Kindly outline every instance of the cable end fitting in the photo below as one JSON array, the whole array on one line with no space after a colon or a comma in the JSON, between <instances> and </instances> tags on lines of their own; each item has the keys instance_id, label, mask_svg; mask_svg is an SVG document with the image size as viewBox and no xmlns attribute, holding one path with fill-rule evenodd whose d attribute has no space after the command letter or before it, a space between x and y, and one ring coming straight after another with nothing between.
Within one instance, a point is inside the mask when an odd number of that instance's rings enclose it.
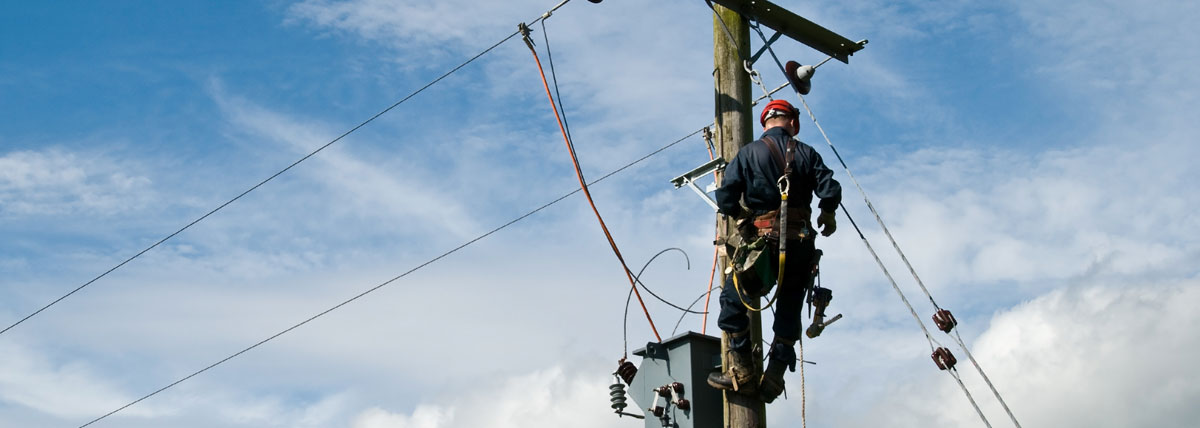
<instances>
[{"instance_id":1,"label":"cable end fitting","mask_svg":"<svg viewBox=\"0 0 1200 428\"><path fill-rule=\"evenodd\" d=\"M521 34L523 40L528 47L532 50L534 50L534 43L531 37L531 29L524 22L518 23L518 30Z\"/></svg>"}]
</instances>

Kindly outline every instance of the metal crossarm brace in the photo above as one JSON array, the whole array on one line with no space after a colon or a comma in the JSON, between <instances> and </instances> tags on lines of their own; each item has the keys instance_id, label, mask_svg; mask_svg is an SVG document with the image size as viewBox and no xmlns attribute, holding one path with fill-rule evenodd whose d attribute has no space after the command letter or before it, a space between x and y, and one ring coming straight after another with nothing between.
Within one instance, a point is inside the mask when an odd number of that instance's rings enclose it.
<instances>
[{"instance_id":1,"label":"metal crossarm brace","mask_svg":"<svg viewBox=\"0 0 1200 428\"><path fill-rule=\"evenodd\" d=\"M778 31L767 40L763 45L749 60L750 64L756 63L763 53L767 51L769 47L783 35L783 33Z\"/></svg>"},{"instance_id":2,"label":"metal crossarm brace","mask_svg":"<svg viewBox=\"0 0 1200 428\"><path fill-rule=\"evenodd\" d=\"M721 158L716 158L686 173L671 180L672 184L677 188L687 185L691 188L716 210L720 210L712 198L708 196L707 191L696 185L695 180L725 167L727 163ZM715 190L715 182L711 187L708 191Z\"/></svg>"},{"instance_id":3,"label":"metal crossarm brace","mask_svg":"<svg viewBox=\"0 0 1200 428\"><path fill-rule=\"evenodd\" d=\"M863 48L863 46L766 0L711 0L750 19L784 34L793 39L844 63L848 63L849 56Z\"/></svg>"}]
</instances>

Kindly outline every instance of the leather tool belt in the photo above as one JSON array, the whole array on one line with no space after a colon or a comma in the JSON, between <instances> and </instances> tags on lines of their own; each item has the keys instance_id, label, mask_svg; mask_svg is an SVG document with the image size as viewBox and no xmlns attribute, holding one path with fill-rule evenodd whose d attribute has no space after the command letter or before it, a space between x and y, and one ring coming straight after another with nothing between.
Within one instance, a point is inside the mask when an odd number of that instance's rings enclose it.
<instances>
[{"instance_id":1,"label":"leather tool belt","mask_svg":"<svg viewBox=\"0 0 1200 428\"><path fill-rule=\"evenodd\" d=\"M812 236L812 232L809 227L811 211L792 208L788 213L788 240L801 240L806 239ZM772 210L772 211L754 218L753 224L756 230L756 236L764 236L774 239L779 239L779 210Z\"/></svg>"}]
</instances>

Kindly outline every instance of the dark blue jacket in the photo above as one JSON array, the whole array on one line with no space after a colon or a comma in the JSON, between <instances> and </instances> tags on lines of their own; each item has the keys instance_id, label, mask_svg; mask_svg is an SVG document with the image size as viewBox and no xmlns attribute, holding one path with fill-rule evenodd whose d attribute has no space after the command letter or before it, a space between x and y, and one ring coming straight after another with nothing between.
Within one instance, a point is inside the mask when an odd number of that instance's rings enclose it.
<instances>
[{"instance_id":1,"label":"dark blue jacket","mask_svg":"<svg viewBox=\"0 0 1200 428\"><path fill-rule=\"evenodd\" d=\"M744 199L745 204L756 216L779 208L781 199L777 181L783 173L762 137L742 147L725 169L721 185L715 192L715 198L721 213L737 217L744 216L740 202ZM792 166L793 176L790 182L789 197L789 208L800 207L806 211L811 210L812 195L816 195L820 200L818 205L821 210L835 210L841 200L841 188L839 183L832 178L833 172L824 164L820 155L810 146L797 140ZM782 126L765 130L763 136L772 136L781 152L786 159L786 144L790 137Z\"/></svg>"}]
</instances>

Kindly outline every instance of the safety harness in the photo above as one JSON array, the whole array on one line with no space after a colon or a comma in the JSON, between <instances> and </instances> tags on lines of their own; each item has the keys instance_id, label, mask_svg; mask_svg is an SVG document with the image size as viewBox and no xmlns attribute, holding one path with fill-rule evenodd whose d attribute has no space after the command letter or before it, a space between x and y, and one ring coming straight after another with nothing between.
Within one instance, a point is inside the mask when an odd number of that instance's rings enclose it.
<instances>
[{"instance_id":1,"label":"safety harness","mask_svg":"<svg viewBox=\"0 0 1200 428\"><path fill-rule=\"evenodd\" d=\"M785 273L787 241L791 239L808 239L810 231L806 219L796 219L801 223L798 228L789 234L788 198L792 173L792 165L796 149L795 139L788 139L786 157L780 150L777 142L772 136L764 136L761 141L766 145L774 161L778 164L783 173L777 180L781 198L780 208L755 218L752 223L756 230L753 234L743 232L743 241L735 250L731 270L737 270L733 275L733 280L739 299L749 311L762 311L773 305L778 292L762 308L755 308L745 301L738 279L738 273L753 271L764 285L775 283L781 284ZM779 263L775 278L770 278L771 273L764 269L765 260L760 255L769 248L768 241L774 239L779 241ZM765 288L763 295L770 289Z\"/></svg>"}]
</instances>

